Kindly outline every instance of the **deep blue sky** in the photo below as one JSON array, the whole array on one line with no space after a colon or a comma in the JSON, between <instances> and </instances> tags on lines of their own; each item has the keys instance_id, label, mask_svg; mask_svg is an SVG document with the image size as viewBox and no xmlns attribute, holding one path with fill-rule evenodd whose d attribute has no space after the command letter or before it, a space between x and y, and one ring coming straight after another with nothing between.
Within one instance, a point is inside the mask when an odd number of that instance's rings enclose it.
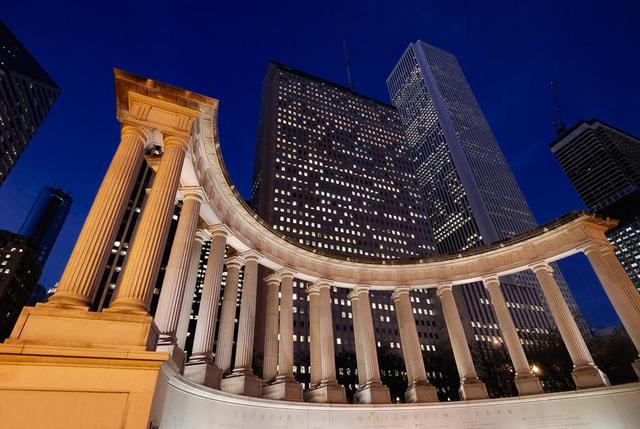
<instances>
[{"instance_id":1,"label":"deep blue sky","mask_svg":"<svg viewBox=\"0 0 640 429\"><path fill-rule=\"evenodd\" d=\"M47 287L57 281L118 141L119 128L115 119L112 68L116 67L220 99L221 144L229 171L244 196L249 195L261 83L268 60L273 59L337 82L346 82L340 34L347 35L356 89L365 94L388 102L385 79L410 41L420 38L457 55L474 92L538 221L545 222L583 206L547 147L553 136L553 106L548 81L557 78L566 122L596 117L640 136L640 84L640 1L537 1L527 7L516 2L455 1L247 2L238 1L124 2L38 2L10 0L3 3L1 17L63 89L60 97L0 191L0 228L17 230L42 185L61 185L75 197L72 210L41 280ZM616 318L583 256L577 256L561 265L586 317L597 325L616 323Z\"/></svg>"}]
</instances>

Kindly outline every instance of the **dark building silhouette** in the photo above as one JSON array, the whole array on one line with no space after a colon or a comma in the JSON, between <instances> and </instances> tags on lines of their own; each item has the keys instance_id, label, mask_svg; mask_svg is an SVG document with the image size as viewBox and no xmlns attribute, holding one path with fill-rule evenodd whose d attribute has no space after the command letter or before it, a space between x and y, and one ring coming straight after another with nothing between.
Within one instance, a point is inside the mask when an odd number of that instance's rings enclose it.
<instances>
[{"instance_id":1,"label":"dark building silhouette","mask_svg":"<svg viewBox=\"0 0 640 429\"><path fill-rule=\"evenodd\" d=\"M615 245L617 257L636 287L640 292L640 139L601 121L593 119L589 121L581 120L556 138L550 145L551 150L586 206L597 213L620 220L619 225L607 233L609 240Z\"/></svg>"},{"instance_id":2,"label":"dark building silhouette","mask_svg":"<svg viewBox=\"0 0 640 429\"><path fill-rule=\"evenodd\" d=\"M1 186L15 163L51 108L60 91L56 84L7 27L0 20L0 184Z\"/></svg>"},{"instance_id":3,"label":"dark building silhouette","mask_svg":"<svg viewBox=\"0 0 640 429\"><path fill-rule=\"evenodd\" d=\"M10 333L19 315L22 308L36 291L38 281L50 252L57 238L70 209L72 198L60 189L49 187L45 187L40 193L29 213L21 229L19 234L0 230L0 339L6 338ZM42 294L36 294L35 300Z\"/></svg>"}]
</instances>

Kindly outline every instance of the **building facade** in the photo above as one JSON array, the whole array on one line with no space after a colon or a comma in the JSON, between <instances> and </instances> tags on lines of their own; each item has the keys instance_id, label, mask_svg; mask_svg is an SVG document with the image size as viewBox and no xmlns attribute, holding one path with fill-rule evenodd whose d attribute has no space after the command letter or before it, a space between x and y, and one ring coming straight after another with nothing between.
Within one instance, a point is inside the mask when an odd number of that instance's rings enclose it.
<instances>
[{"instance_id":1,"label":"building facade","mask_svg":"<svg viewBox=\"0 0 640 429\"><path fill-rule=\"evenodd\" d=\"M323 253L358 259L417 258L435 253L425 209L414 178L412 163L406 156L405 139L397 112L394 107L357 93L348 88L278 63L270 63L263 83L254 180L251 203L256 213L276 231L289 239ZM336 334L335 345L338 360L338 375L350 391L355 391L356 373L351 301L347 298L348 290L332 288L332 314ZM393 367L393 356L400 356L400 343L393 302L389 293L371 293L371 302L378 350L381 355L389 355L389 364L381 368L384 377L403 378L403 368ZM434 365L432 358L445 336L434 294L420 291L412 294L421 345L426 357L428 370L435 374L434 381L445 379L444 370ZM294 331L297 378L308 384L309 326L305 322L308 311L305 282L294 279ZM441 395L452 395L443 382L439 387Z\"/></svg>"},{"instance_id":2,"label":"building facade","mask_svg":"<svg viewBox=\"0 0 640 429\"><path fill-rule=\"evenodd\" d=\"M387 79L387 84L393 104L398 108L407 138L407 154L415 164L418 183L426 199L426 208L433 232L434 243L439 253L450 254L507 239L538 226L455 57L451 54L419 40L410 44ZM555 328L536 278L531 271L500 278L521 339L526 346L533 349L543 344ZM485 362L487 370L492 367L492 358L501 348L502 340L494 314L490 309L490 298L481 283L458 289L467 338ZM581 321L583 333L588 331L571 293L560 273L556 270L558 282L576 317Z\"/></svg>"},{"instance_id":3,"label":"building facade","mask_svg":"<svg viewBox=\"0 0 640 429\"><path fill-rule=\"evenodd\" d=\"M584 203L589 209L599 213L620 220L619 225L607 233L608 238L616 246L616 255L636 287L640 291L640 139L599 120L585 121L581 120L553 141L550 148Z\"/></svg>"},{"instance_id":4,"label":"building facade","mask_svg":"<svg viewBox=\"0 0 640 429\"><path fill-rule=\"evenodd\" d=\"M60 90L56 84L7 27L4 23L0 21L0 186L2 184L35 132L42 122L59 94Z\"/></svg>"}]
</instances>

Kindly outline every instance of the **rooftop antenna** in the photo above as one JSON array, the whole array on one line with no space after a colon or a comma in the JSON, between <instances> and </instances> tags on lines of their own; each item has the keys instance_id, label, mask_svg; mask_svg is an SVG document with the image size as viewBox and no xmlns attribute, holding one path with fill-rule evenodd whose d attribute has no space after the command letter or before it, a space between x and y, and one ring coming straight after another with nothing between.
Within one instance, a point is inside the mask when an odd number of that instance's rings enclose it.
<instances>
[{"instance_id":1,"label":"rooftop antenna","mask_svg":"<svg viewBox=\"0 0 640 429\"><path fill-rule=\"evenodd\" d=\"M557 86L556 82L553 78L550 82L555 104L556 120L551 124L555 127L557 135L561 135L566 129L563 119L557 90Z\"/></svg>"},{"instance_id":2,"label":"rooftop antenna","mask_svg":"<svg viewBox=\"0 0 640 429\"><path fill-rule=\"evenodd\" d=\"M348 84L349 88L353 91L355 91L355 89L352 81L351 72L351 66L348 55L346 40L344 33L342 36L343 46L345 61L346 71L347 69Z\"/></svg>"}]
</instances>

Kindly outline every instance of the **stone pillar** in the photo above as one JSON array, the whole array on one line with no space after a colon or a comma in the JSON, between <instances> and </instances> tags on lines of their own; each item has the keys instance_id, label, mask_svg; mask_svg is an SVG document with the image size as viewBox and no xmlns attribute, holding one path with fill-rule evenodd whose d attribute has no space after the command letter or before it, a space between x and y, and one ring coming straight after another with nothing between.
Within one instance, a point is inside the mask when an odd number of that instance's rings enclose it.
<instances>
[{"instance_id":1,"label":"stone pillar","mask_svg":"<svg viewBox=\"0 0 640 429\"><path fill-rule=\"evenodd\" d=\"M320 343L320 335L319 302L319 288L314 284L312 284L307 287L306 293L309 298L309 322L310 344L310 388L313 389L321 384L322 377L322 363Z\"/></svg>"},{"instance_id":2,"label":"stone pillar","mask_svg":"<svg viewBox=\"0 0 640 429\"><path fill-rule=\"evenodd\" d=\"M158 349L172 352L177 343L176 335L187 279L191 268L192 250L194 246L194 239L199 217L200 206L204 195L200 192L191 192L186 190L183 200L183 204L163 282L156 312L154 319L159 330L160 334L158 342Z\"/></svg>"},{"instance_id":3,"label":"stone pillar","mask_svg":"<svg viewBox=\"0 0 640 429\"><path fill-rule=\"evenodd\" d=\"M539 379L531 370L511 315L508 308L497 276L491 276L483 279L483 283L489 294L491 299L500 329L515 371L515 382L519 395L527 395L544 393Z\"/></svg>"},{"instance_id":4,"label":"stone pillar","mask_svg":"<svg viewBox=\"0 0 640 429\"><path fill-rule=\"evenodd\" d=\"M489 397L484 383L480 381L477 375L461 321L452 290L452 284L438 285L437 294L441 302L446 325L460 379L460 385L459 392L462 400L485 399Z\"/></svg>"},{"instance_id":5,"label":"stone pillar","mask_svg":"<svg viewBox=\"0 0 640 429\"><path fill-rule=\"evenodd\" d=\"M596 387L609 386L609 381L605 374L597 368L568 306L553 276L553 269L547 262L540 262L530 267L534 272L540 285L555 322L574 365L572 376L578 389Z\"/></svg>"},{"instance_id":6,"label":"stone pillar","mask_svg":"<svg viewBox=\"0 0 640 429\"><path fill-rule=\"evenodd\" d=\"M195 234L191 257L186 284L180 311L180 315L176 332L176 339L178 347L184 350L186 342L194 296L202 249L204 241L208 239L208 233L198 229Z\"/></svg>"},{"instance_id":7,"label":"stone pillar","mask_svg":"<svg viewBox=\"0 0 640 429\"><path fill-rule=\"evenodd\" d=\"M242 290L235 358L235 364L232 374L222 380L221 389L227 392L255 397L261 397L262 380L253 374L252 366L255 322L258 264L261 255L254 251L247 251L241 255L245 260L244 276Z\"/></svg>"},{"instance_id":8,"label":"stone pillar","mask_svg":"<svg viewBox=\"0 0 640 429\"><path fill-rule=\"evenodd\" d=\"M640 351L640 295L627 275L615 254L613 246L609 243L594 243L588 247L584 251L592 266L603 288L637 350ZM633 367L638 377L640 377L640 359L636 358Z\"/></svg>"},{"instance_id":9,"label":"stone pillar","mask_svg":"<svg viewBox=\"0 0 640 429\"><path fill-rule=\"evenodd\" d=\"M335 359L333 328L333 323L331 309L330 282L321 279L312 286L318 290L317 304L310 307L310 318L313 324L314 318L317 323L318 328L312 331L312 343L317 340L316 347L316 354L318 345L320 349L319 363L320 365L320 383L306 392L304 396L308 402L345 403L346 397L344 387L338 384L336 380ZM315 362L312 360L312 379L318 379L313 375L318 369L314 366ZM312 313L317 311L317 315ZM314 339L315 336L319 340Z\"/></svg>"},{"instance_id":10,"label":"stone pillar","mask_svg":"<svg viewBox=\"0 0 640 429\"><path fill-rule=\"evenodd\" d=\"M367 287L357 286L348 296L352 303L353 316L354 334L356 341L356 347L361 349L360 353L357 353L358 363L358 374L364 375L359 378L359 384L358 389L354 396L354 401L358 403L375 403L386 404L391 402L388 388L381 383L374 327L371 314L371 306L369 298L369 292Z\"/></svg>"},{"instance_id":11,"label":"stone pillar","mask_svg":"<svg viewBox=\"0 0 640 429\"><path fill-rule=\"evenodd\" d=\"M285 268L281 270L277 273L281 280L280 316L279 321L279 332L280 338L278 352L278 374L275 382L263 387L263 396L269 398L290 401L303 401L303 395L301 385L296 380L293 373L293 280L295 273Z\"/></svg>"},{"instance_id":12,"label":"stone pillar","mask_svg":"<svg viewBox=\"0 0 640 429\"><path fill-rule=\"evenodd\" d=\"M140 218L120 284L108 311L113 311L131 313L147 313L160 266L175 204L176 192L178 187L188 142L182 138L167 135L164 139L164 152L150 192Z\"/></svg>"},{"instance_id":13,"label":"stone pillar","mask_svg":"<svg viewBox=\"0 0 640 429\"><path fill-rule=\"evenodd\" d=\"M265 334L264 345L263 372L263 382L271 382L277 377L278 356L279 302L278 295L280 283L280 276L273 274L265 278L267 286L266 299Z\"/></svg>"},{"instance_id":14,"label":"stone pillar","mask_svg":"<svg viewBox=\"0 0 640 429\"><path fill-rule=\"evenodd\" d=\"M235 322L237 310L237 297L239 282L239 273L241 268L245 263L244 259L238 256L234 256L227 259L225 263L227 269L226 284L223 292L222 305L216 345L215 364L224 374L228 374L231 370L231 364L234 340Z\"/></svg>"},{"instance_id":15,"label":"stone pillar","mask_svg":"<svg viewBox=\"0 0 640 429\"><path fill-rule=\"evenodd\" d=\"M221 287L226 241L229 231L225 225L218 224L208 229L211 236L211 245L205 275L192 351L191 355L185 369L185 376L193 381L215 388L220 388L221 370L214 365L212 355L216 321Z\"/></svg>"},{"instance_id":16,"label":"stone pillar","mask_svg":"<svg viewBox=\"0 0 640 429\"><path fill-rule=\"evenodd\" d=\"M96 293L97 285L101 278L110 250L113 246L115 237L144 156L144 147L149 138L147 132L135 126L126 125L121 128L121 141L100 186L61 278L56 292L49 300L46 305L88 308Z\"/></svg>"},{"instance_id":17,"label":"stone pillar","mask_svg":"<svg viewBox=\"0 0 640 429\"><path fill-rule=\"evenodd\" d=\"M403 287L394 289L392 296L395 306L404 360L408 378L408 388L405 394L405 400L409 403L415 403L438 402L437 390L428 381L417 330L410 299L410 288Z\"/></svg>"}]
</instances>

